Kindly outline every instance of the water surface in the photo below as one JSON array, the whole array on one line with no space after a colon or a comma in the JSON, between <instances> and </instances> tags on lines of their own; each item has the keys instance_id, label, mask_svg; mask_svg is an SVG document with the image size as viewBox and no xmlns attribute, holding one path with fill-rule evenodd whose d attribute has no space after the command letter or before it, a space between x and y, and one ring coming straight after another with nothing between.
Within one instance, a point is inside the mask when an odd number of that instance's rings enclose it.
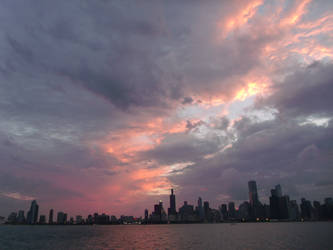
<instances>
[{"instance_id":1,"label":"water surface","mask_svg":"<svg viewBox=\"0 0 333 250\"><path fill-rule=\"evenodd\" d=\"M48 249L52 250L71 249L177 249L333 249L333 222L307 222L305 223L270 223L206 224L168 225L134 225L100 226L0 226L0 250L14 249L18 250L22 249L26 250L31 249L43 250Z\"/></svg>"}]
</instances>

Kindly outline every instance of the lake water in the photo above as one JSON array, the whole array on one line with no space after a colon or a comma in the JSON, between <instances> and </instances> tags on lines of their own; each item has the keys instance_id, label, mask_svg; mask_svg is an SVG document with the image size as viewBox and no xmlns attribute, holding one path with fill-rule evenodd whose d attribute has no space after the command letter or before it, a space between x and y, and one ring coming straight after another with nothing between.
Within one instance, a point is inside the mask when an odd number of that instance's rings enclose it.
<instances>
[{"instance_id":1,"label":"lake water","mask_svg":"<svg viewBox=\"0 0 333 250\"><path fill-rule=\"evenodd\" d=\"M129 225L105 226L0 226L0 250L14 249L18 250L22 249L26 250L31 249L45 250L76 249L128 249L328 249L333 250L333 222L307 222L305 223L275 223L201 224L173 225Z\"/></svg>"}]
</instances>

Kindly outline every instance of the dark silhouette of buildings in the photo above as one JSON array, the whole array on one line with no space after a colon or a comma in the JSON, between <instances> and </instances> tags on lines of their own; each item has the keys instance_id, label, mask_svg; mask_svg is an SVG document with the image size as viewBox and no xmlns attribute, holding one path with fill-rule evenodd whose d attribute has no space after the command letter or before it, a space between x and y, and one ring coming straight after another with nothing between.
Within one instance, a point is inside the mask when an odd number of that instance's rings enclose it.
<instances>
[{"instance_id":1,"label":"dark silhouette of buildings","mask_svg":"<svg viewBox=\"0 0 333 250\"><path fill-rule=\"evenodd\" d=\"M146 224L177 223L212 223L221 222L274 221L282 221L333 220L333 198L325 198L323 205L318 201L310 201L303 198L299 207L296 200L290 200L289 196L283 194L282 188L278 183L271 191L271 195L269 198L269 205L260 203L259 199L256 182L252 180L248 182L249 194L249 201L243 201L236 210L235 203L231 201L227 204L221 204L218 210L210 207L209 201L203 202L199 196L197 204L195 208L186 201L184 203L177 212L176 203L176 197L173 189L171 189L170 200L170 205L167 215L163 207L162 201L155 205L153 211L150 215L147 208L144 213L144 219L131 216L122 215L119 219L112 215L94 213L85 219L81 216L77 214L75 222L73 216L68 220L67 214L61 211L57 213L56 222L53 218L54 214L54 210L50 208L48 219L48 224L53 225L84 225L101 224L105 225L110 224ZM23 211L9 213L6 223L13 224L28 224L32 225L37 224L42 225L46 224L46 216L42 215L38 218L39 207L36 200L32 200L26 219Z\"/></svg>"},{"instance_id":2,"label":"dark silhouette of buildings","mask_svg":"<svg viewBox=\"0 0 333 250\"><path fill-rule=\"evenodd\" d=\"M155 205L154 206L154 210L151 216L151 221L154 223L167 223L167 217L163 207L163 202L161 201L159 201L159 203Z\"/></svg>"},{"instance_id":3,"label":"dark silhouette of buildings","mask_svg":"<svg viewBox=\"0 0 333 250\"><path fill-rule=\"evenodd\" d=\"M195 220L194 206L193 205L189 205L187 201L184 201L184 205L179 209L180 220L186 223L187 222L194 222Z\"/></svg>"}]
</instances>

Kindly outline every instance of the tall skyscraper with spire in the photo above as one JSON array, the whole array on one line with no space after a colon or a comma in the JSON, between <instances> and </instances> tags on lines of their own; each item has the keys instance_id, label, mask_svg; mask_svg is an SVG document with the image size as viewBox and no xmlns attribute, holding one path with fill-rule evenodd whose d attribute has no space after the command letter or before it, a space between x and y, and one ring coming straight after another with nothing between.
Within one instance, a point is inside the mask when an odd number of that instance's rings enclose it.
<instances>
[{"instance_id":1,"label":"tall skyscraper with spire","mask_svg":"<svg viewBox=\"0 0 333 250\"><path fill-rule=\"evenodd\" d=\"M174 192L173 188L172 190L171 188L170 201L170 208L168 210L168 214L171 215L175 215L176 213L176 198Z\"/></svg>"}]
</instances>

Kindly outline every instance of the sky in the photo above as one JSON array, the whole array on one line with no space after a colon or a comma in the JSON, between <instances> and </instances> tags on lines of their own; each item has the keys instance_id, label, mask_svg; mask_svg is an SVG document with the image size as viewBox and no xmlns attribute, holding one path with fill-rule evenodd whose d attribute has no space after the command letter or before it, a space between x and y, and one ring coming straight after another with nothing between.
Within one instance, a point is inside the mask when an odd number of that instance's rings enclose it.
<instances>
[{"instance_id":1,"label":"sky","mask_svg":"<svg viewBox=\"0 0 333 250\"><path fill-rule=\"evenodd\" d=\"M175 188L177 207L185 200L195 205L199 195L214 207L232 200L237 205L248 199L247 181L257 180L260 201L268 203L271 188L281 183L283 192L298 200L302 197L321 201L333 194L333 0L221 0L217 1L181 0L146 0L142 1L112 0L91 1L87 0L1 0L0 5L0 215L7 216L11 211L28 210L32 199L36 199L42 213L47 214L50 208L73 215L95 213L142 216L145 208L150 210L161 199L168 208L170 188Z\"/></svg>"}]
</instances>

